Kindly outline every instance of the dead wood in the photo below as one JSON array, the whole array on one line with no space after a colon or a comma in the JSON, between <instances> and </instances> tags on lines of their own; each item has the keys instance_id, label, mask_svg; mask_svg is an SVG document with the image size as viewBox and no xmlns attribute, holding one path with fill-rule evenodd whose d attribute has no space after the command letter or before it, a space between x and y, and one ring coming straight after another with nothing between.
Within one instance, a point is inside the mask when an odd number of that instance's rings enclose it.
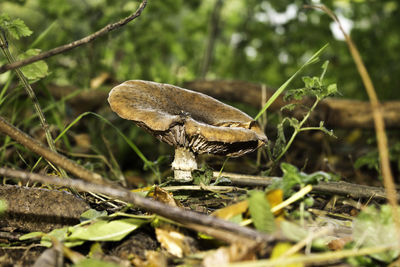
<instances>
[{"instance_id":1,"label":"dead wood","mask_svg":"<svg viewBox=\"0 0 400 267\"><path fill-rule=\"evenodd\" d=\"M48 232L56 228L60 228L67 225L73 225L79 223L79 216L85 211L91 207L84 201L67 192L37 188L22 187L11 185L2 185L0 188L0 199L7 201L7 211L2 216L0 222L0 227L26 232L39 231Z\"/></svg>"},{"instance_id":2,"label":"dead wood","mask_svg":"<svg viewBox=\"0 0 400 267\"><path fill-rule=\"evenodd\" d=\"M320 102L315 111L310 119L312 124L319 124L319 121L324 121L327 127L338 128L361 128L372 129L374 126L372 110L371 106L369 102L345 99L328 98ZM184 83L183 87L204 93L221 100L225 100L244 103L248 104L255 107L260 108L261 98L261 84L239 81L231 81L217 80L213 81L201 80ZM385 122L386 128L400 128L400 101L388 101L380 103ZM276 111L288 103L283 100L282 95L270 106L269 110ZM304 112L298 109L293 112L284 111L289 115L297 118L302 119ZM274 93L274 89L267 87L267 97L269 97ZM311 99L304 99L301 103L307 105L314 101Z\"/></svg>"},{"instance_id":3,"label":"dead wood","mask_svg":"<svg viewBox=\"0 0 400 267\"><path fill-rule=\"evenodd\" d=\"M372 198L379 199L386 199L386 193L384 187L376 187L350 183L341 181L339 182L321 182L316 185L313 185L313 192L317 192L321 193L341 195L351 197L355 199L361 198L368 199ZM218 172L214 172L214 178L221 176L226 177L230 179L233 185L244 186L250 186L255 187L259 186L264 187L271 185L275 181L282 178L274 177L258 176L241 174L222 172L221 174ZM398 201L400 200L400 196L399 192L396 192Z\"/></svg>"}]
</instances>

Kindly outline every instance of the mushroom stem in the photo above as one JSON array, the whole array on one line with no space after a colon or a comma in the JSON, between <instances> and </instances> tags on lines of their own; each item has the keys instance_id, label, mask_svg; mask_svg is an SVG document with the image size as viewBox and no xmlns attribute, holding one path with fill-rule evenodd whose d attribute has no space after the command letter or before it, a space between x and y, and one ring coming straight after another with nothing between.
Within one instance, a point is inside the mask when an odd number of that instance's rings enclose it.
<instances>
[{"instance_id":1,"label":"mushroom stem","mask_svg":"<svg viewBox=\"0 0 400 267\"><path fill-rule=\"evenodd\" d=\"M194 153L188 149L183 147L177 147L175 150L175 157L173 162L172 163L172 167L174 171L174 176L175 180L182 182L188 182L192 181L192 178L191 171L197 169L197 164L196 162Z\"/></svg>"}]
</instances>

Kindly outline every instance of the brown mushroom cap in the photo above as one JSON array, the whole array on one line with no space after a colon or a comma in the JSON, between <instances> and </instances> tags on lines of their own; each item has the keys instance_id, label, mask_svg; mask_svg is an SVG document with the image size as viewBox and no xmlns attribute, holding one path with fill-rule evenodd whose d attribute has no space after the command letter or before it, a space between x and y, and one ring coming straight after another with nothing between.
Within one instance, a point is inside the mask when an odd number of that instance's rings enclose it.
<instances>
[{"instance_id":1,"label":"brown mushroom cap","mask_svg":"<svg viewBox=\"0 0 400 267\"><path fill-rule=\"evenodd\" d=\"M237 109L206 95L171 85L139 80L133 80L122 83L111 90L108 100L113 111L123 118L133 121L140 126L146 129L158 139L176 147L185 147L196 153L209 153L232 156L240 156L256 149L268 140L258 125L251 117Z\"/></svg>"}]
</instances>

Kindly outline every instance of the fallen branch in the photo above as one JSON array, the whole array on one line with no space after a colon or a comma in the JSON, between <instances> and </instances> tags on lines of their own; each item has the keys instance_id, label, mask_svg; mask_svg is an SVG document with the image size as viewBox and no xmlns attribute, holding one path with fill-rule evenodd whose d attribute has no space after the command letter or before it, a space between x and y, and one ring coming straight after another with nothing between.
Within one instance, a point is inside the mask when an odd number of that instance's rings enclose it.
<instances>
[{"instance_id":1,"label":"fallen branch","mask_svg":"<svg viewBox=\"0 0 400 267\"><path fill-rule=\"evenodd\" d=\"M331 98L327 98L320 102L313 113L310 118L311 123L319 124L320 121L324 121L324 126L335 128L363 128L372 129L374 125L372 109L369 102L356 100ZM260 84L241 81L207 80L197 80L199 81L184 82L183 87L193 90L201 92L216 98L222 100L244 103L260 109L260 99L262 99L262 85ZM381 108L386 126L390 128L400 128L400 101L387 101L381 103ZM281 95L268 109L274 111L280 110L284 106L292 102L285 102ZM285 111L288 116L293 116L299 119L303 119L304 113L301 109L295 109L293 112ZM267 98L274 94L274 89L267 87ZM306 98L300 102L305 105L309 105L312 99Z\"/></svg>"},{"instance_id":2,"label":"fallen branch","mask_svg":"<svg viewBox=\"0 0 400 267\"><path fill-rule=\"evenodd\" d=\"M7 122L4 118L0 117L0 130L3 134L7 135L19 143L33 152L38 154L47 160L68 171L80 178L94 183L103 184L105 181L100 175L90 171L72 161L64 156L52 151L44 145L31 137L14 126Z\"/></svg>"},{"instance_id":3,"label":"fallen branch","mask_svg":"<svg viewBox=\"0 0 400 267\"><path fill-rule=\"evenodd\" d=\"M193 229L192 224L208 227L212 229L219 229L259 242L271 242L275 240L274 236L259 232L251 228L240 226L237 224L211 216L188 210L168 205L157 201L142 197L140 195L133 193L128 190L107 185L100 185L79 180L73 179L61 179L57 177L19 171L7 168L0 168L0 175L10 177L21 179L27 181L27 180L67 187L71 187L78 190L104 194L133 204L150 212L152 212L166 218L183 224L187 227ZM213 235L213 231L209 231L207 234ZM201 228L206 231L206 227Z\"/></svg>"},{"instance_id":4,"label":"fallen branch","mask_svg":"<svg viewBox=\"0 0 400 267\"><path fill-rule=\"evenodd\" d=\"M86 44L111 31L119 28L123 26L129 22L140 16L145 7L147 3L147 0L143 0L135 12L129 16L115 23L109 24L104 27L96 32L81 39L55 48L32 57L22 60L14 62L10 64L6 64L0 67L0 73L4 73L4 72L30 64L37 61L42 60L67 51L75 48L84 44Z\"/></svg>"},{"instance_id":5,"label":"fallen branch","mask_svg":"<svg viewBox=\"0 0 400 267\"><path fill-rule=\"evenodd\" d=\"M364 198L387 199L385 189L381 187L377 187L355 184L344 182L321 182L316 185L313 185L313 192L327 193L332 194L348 196L356 199L360 198ZM222 172L221 174L218 172L213 172L214 178L221 176L226 177L230 179L233 185L242 186L250 186L255 187L260 186L265 187L271 185L275 181L282 178L274 177L268 177L248 175ZM400 201L400 194L395 190L395 194Z\"/></svg>"}]
</instances>

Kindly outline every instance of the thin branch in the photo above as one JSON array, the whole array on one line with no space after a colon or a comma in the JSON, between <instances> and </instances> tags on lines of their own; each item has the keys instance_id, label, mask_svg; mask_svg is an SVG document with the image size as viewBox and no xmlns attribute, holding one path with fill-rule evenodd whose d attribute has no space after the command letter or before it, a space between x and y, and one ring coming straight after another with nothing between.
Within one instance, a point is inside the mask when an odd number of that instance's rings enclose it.
<instances>
[{"instance_id":1,"label":"thin branch","mask_svg":"<svg viewBox=\"0 0 400 267\"><path fill-rule=\"evenodd\" d=\"M81 39L55 48L32 57L9 64L6 64L0 67L0 73L3 73L9 70L21 67L32 63L37 61L42 60L67 51L75 48L84 44L86 44L111 31L119 28L123 26L136 18L140 16L145 7L147 3L147 0L143 0L139 7L134 13L127 17L115 23L109 24L104 27L96 32Z\"/></svg>"},{"instance_id":2,"label":"thin branch","mask_svg":"<svg viewBox=\"0 0 400 267\"><path fill-rule=\"evenodd\" d=\"M313 186L312 192L316 192L332 194L340 195L349 196L356 199L359 198L365 198L386 199L387 197L385 189L381 187L377 187L355 184L344 182L321 182ZM270 177L247 175L231 173L222 172L221 175L230 179L233 185L242 186L250 186L254 187L261 186L265 187L271 185L275 181L282 178L276 177ZM394 191L395 196L400 200L400 194L396 191ZM218 171L213 173L215 179L220 175Z\"/></svg>"},{"instance_id":3,"label":"thin branch","mask_svg":"<svg viewBox=\"0 0 400 267\"><path fill-rule=\"evenodd\" d=\"M191 224L206 226L212 228L219 229L233 233L243 237L251 239L257 242L271 242L275 240L274 236L259 232L253 229L241 226L237 224L219 218L172 206L153 200L146 198L122 188L113 187L108 185L100 185L79 180L73 179L61 179L57 177L19 171L7 168L0 168L0 175L17 178L23 180L27 180L67 187L71 187L83 191L87 191L104 194L133 204L150 212L152 212L166 218L183 224L192 229Z\"/></svg>"},{"instance_id":4,"label":"thin branch","mask_svg":"<svg viewBox=\"0 0 400 267\"><path fill-rule=\"evenodd\" d=\"M98 174L95 173L86 169L65 157L57 153L52 151L44 145L31 137L14 126L7 122L4 118L0 117L0 132L4 133L25 147L34 152L38 154L47 160L68 171L80 178L94 183L103 184L105 180Z\"/></svg>"},{"instance_id":5,"label":"thin branch","mask_svg":"<svg viewBox=\"0 0 400 267\"><path fill-rule=\"evenodd\" d=\"M372 81L355 44L350 37L345 31L336 15L328 8L322 5L323 6L305 6L311 8L320 9L332 18L338 25L345 38L345 39L362 80L371 104L373 116L377 139L381 170L382 170L383 182L386 192L388 200L393 210L392 214L394 222L396 226L397 233L400 237L400 219L397 210L398 205L397 201L397 197L395 193L395 185L392 174L390 164L388 146L388 142L385 130L385 126L382 109Z\"/></svg>"}]
</instances>

